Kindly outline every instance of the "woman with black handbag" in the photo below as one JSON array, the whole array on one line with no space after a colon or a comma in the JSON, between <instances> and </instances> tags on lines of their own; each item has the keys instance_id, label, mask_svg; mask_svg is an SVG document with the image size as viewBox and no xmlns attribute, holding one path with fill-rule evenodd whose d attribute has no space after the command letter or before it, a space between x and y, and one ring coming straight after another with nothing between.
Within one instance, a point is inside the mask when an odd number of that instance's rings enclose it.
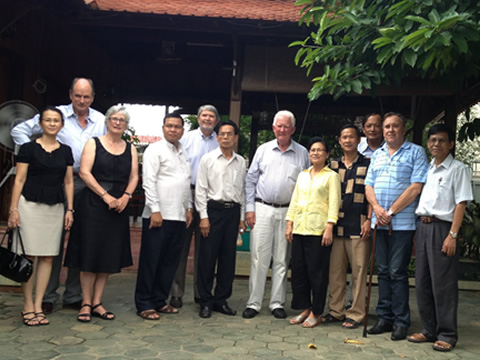
<instances>
[{"instance_id":1,"label":"woman with black handbag","mask_svg":"<svg viewBox=\"0 0 480 360\"><path fill-rule=\"evenodd\" d=\"M37 258L35 299L33 296L33 275L27 282L21 283L24 296L24 304L22 314L24 324L28 326L48 325L49 322L42 310L42 301L50 276L53 257L59 254L63 228L68 231L73 223L73 157L70 147L57 142L56 136L63 127L64 121L62 113L55 107L49 106L41 110L39 124L43 131L42 137L22 145L17 157L17 167L9 214L8 228L18 228L23 240L26 256L33 260ZM64 207L66 197L67 212ZM14 239L14 245L19 244Z\"/></svg>"}]
</instances>

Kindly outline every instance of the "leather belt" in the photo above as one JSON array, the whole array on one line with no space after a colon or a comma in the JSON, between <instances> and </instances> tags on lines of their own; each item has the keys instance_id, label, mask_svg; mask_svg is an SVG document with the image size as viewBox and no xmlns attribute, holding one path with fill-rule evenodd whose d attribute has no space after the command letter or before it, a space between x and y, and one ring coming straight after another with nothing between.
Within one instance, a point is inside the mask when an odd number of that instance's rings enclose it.
<instances>
[{"instance_id":1,"label":"leather belt","mask_svg":"<svg viewBox=\"0 0 480 360\"><path fill-rule=\"evenodd\" d=\"M420 216L420 220L424 223L440 222L444 221L432 216Z\"/></svg>"},{"instance_id":2,"label":"leather belt","mask_svg":"<svg viewBox=\"0 0 480 360\"><path fill-rule=\"evenodd\" d=\"M190 184L190 189L195 189L195 184Z\"/></svg>"},{"instance_id":3,"label":"leather belt","mask_svg":"<svg viewBox=\"0 0 480 360\"><path fill-rule=\"evenodd\" d=\"M289 203L283 204L270 203L263 200L259 198L255 198L255 201L261 203L265 205L271 206L277 208L282 208L289 207Z\"/></svg>"},{"instance_id":4,"label":"leather belt","mask_svg":"<svg viewBox=\"0 0 480 360\"><path fill-rule=\"evenodd\" d=\"M235 202L227 202L221 201L209 200L208 202L208 206L212 208L219 209L226 209L231 208L240 207L240 204Z\"/></svg>"}]
</instances>

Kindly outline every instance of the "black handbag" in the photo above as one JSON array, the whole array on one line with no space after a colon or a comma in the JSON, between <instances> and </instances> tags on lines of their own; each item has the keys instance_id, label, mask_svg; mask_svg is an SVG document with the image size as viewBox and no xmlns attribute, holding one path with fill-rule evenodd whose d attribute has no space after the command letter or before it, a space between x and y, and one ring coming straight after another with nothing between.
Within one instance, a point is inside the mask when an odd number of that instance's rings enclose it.
<instances>
[{"instance_id":1,"label":"black handbag","mask_svg":"<svg viewBox=\"0 0 480 360\"><path fill-rule=\"evenodd\" d=\"M18 254L12 251L13 235L13 229L8 229L5 233L0 244L0 274L11 280L18 282L27 282L31 276L33 271L33 264L31 260L26 257L24 247L19 228L17 228L18 237L17 238L22 250L22 254ZM8 244L7 248L2 246L6 237L8 236Z\"/></svg>"}]
</instances>

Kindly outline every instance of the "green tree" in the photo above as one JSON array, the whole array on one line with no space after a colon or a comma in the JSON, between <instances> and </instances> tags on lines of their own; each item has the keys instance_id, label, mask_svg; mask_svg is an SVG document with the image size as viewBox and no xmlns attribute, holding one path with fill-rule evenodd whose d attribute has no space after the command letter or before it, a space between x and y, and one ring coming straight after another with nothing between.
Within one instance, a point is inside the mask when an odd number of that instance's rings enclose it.
<instances>
[{"instance_id":1,"label":"green tree","mask_svg":"<svg viewBox=\"0 0 480 360\"><path fill-rule=\"evenodd\" d=\"M349 93L361 93L365 90L375 91L375 85L397 83L406 78L417 78L434 79L446 82L450 86L459 87L468 79L479 77L480 66L480 2L476 0L371 0L297 0L295 4L301 7L301 23L313 28L311 34L306 39L290 44L299 47L295 61L297 65L305 68L308 74L315 74L314 84L308 96L312 101L323 95L330 94L336 98Z\"/></svg>"}]
</instances>

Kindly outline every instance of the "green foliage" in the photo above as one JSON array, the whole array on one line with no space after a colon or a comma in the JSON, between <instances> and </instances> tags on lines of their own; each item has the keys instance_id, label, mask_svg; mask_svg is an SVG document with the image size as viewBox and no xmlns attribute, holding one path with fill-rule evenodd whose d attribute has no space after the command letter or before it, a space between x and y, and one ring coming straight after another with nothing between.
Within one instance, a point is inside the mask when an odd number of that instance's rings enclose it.
<instances>
[{"instance_id":1,"label":"green foliage","mask_svg":"<svg viewBox=\"0 0 480 360\"><path fill-rule=\"evenodd\" d=\"M460 246L460 253L462 256L476 260L480 260L480 204L474 201L472 201L467 208L465 214L463 222L459 232Z\"/></svg>"},{"instance_id":2,"label":"green foliage","mask_svg":"<svg viewBox=\"0 0 480 360\"><path fill-rule=\"evenodd\" d=\"M311 34L305 40L293 42L290 46L299 47L295 60L296 64L306 69L307 74L321 73L313 78L314 84L308 96L312 101L323 95L329 94L337 98L343 95L354 93L359 94L366 90L375 91L375 85L397 83L408 77L418 77L445 81L450 87L462 84L465 79L478 76L480 71L480 5L477 0L297 0L295 4L300 7L301 23L313 28Z\"/></svg>"}]
</instances>

